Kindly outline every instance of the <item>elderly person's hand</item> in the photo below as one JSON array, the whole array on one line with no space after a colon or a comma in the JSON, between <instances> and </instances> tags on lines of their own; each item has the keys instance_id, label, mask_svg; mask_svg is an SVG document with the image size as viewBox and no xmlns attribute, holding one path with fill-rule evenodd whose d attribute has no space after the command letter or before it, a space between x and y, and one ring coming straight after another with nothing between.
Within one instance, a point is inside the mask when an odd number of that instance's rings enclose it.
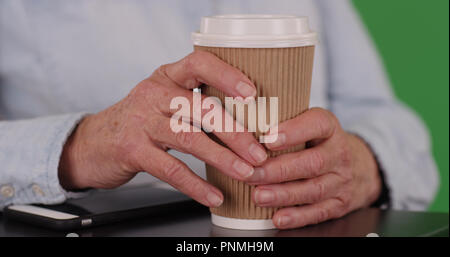
<instances>
[{"instance_id":1,"label":"elderly person's hand","mask_svg":"<svg viewBox=\"0 0 450 257\"><path fill-rule=\"evenodd\" d=\"M257 205L262 206L282 207L274 214L273 221L277 227L282 229L293 228L313 224L340 217L356 209L370 205L378 198L381 191L381 181L375 159L367 145L357 136L347 133L342 129L337 118L329 111L317 108L313 108L300 115L279 125L277 141L266 145L270 150L282 150L300 144L308 143L311 147L301 151L282 155L275 158L268 159L261 167L255 168L255 172L251 179L251 184L258 184L253 193L253 199Z\"/></svg>"},{"instance_id":2,"label":"elderly person's hand","mask_svg":"<svg viewBox=\"0 0 450 257\"><path fill-rule=\"evenodd\" d=\"M174 149L191 154L222 171L235 179L244 180L252 175L255 166L264 162L267 157L265 150L250 132L228 133L213 133L232 150L213 142L204 132L195 132L190 124L190 132L174 133L170 126L171 117L177 110L170 109L170 103L173 98L181 96L190 100L192 110L193 93L191 89L204 83L219 89L229 96L247 97L256 95L256 88L249 79L237 69L227 64L210 53L196 51L178 62L161 66L147 79L138 84L127 97L103 111L85 118L70 137L65 145L60 164L59 174L61 186L69 190L91 188L113 188L125 183L141 171L145 171L158 178L165 181L202 204L213 207L219 206L223 200L223 195L219 190L196 175L182 162L167 153L167 149Z\"/></svg>"}]
</instances>

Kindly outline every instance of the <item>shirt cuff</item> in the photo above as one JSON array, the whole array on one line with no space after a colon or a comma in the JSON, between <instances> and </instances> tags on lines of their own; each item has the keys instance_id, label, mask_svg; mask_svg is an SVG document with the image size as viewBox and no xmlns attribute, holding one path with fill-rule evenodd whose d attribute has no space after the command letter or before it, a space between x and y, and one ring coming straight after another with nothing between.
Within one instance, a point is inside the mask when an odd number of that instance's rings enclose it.
<instances>
[{"instance_id":1,"label":"shirt cuff","mask_svg":"<svg viewBox=\"0 0 450 257\"><path fill-rule=\"evenodd\" d=\"M61 187L58 176L58 168L63 147L66 141L81 120L89 114L86 113L69 114L52 116L26 120L10 121L0 121L0 164L3 168L0 172L0 209L11 204L56 204L64 202L67 198L76 198L84 196L90 191L76 192L68 192Z\"/></svg>"},{"instance_id":2,"label":"shirt cuff","mask_svg":"<svg viewBox=\"0 0 450 257\"><path fill-rule=\"evenodd\" d=\"M80 198L87 195L92 191L87 190L76 192L66 190L61 187L58 175L59 169L59 165L61 156L65 143L74 130L82 119L88 115L87 113L78 113L69 116L62 125L57 131L54 138L51 143L51 150L47 167L48 172L47 175L48 180L47 187L51 197L43 200L47 201L41 203L51 204L64 202L66 199L75 198Z\"/></svg>"}]
</instances>

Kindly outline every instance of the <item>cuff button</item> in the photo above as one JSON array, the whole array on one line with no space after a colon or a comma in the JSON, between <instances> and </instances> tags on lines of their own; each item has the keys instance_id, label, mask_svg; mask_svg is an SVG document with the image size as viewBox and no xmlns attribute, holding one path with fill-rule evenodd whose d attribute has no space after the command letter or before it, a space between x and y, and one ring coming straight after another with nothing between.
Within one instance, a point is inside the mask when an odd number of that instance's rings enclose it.
<instances>
[{"instance_id":1,"label":"cuff button","mask_svg":"<svg viewBox=\"0 0 450 257\"><path fill-rule=\"evenodd\" d=\"M0 187L0 193L3 197L8 198L13 197L14 195L14 188L10 185L4 185Z\"/></svg>"},{"instance_id":2,"label":"cuff button","mask_svg":"<svg viewBox=\"0 0 450 257\"><path fill-rule=\"evenodd\" d=\"M45 196L45 194L41 188L41 186L40 188L37 184L33 184L32 186L32 190L36 196Z\"/></svg>"}]
</instances>

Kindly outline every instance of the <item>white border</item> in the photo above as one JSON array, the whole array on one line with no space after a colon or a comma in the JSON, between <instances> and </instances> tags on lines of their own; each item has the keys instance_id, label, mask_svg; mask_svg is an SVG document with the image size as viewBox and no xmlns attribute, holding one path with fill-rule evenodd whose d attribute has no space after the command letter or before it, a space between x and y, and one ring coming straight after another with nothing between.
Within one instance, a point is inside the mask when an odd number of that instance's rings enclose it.
<instances>
[{"instance_id":1,"label":"white border","mask_svg":"<svg viewBox=\"0 0 450 257\"><path fill-rule=\"evenodd\" d=\"M55 219L62 220L66 220L76 218L80 217L79 216L71 214L53 210L47 209L40 207L29 205L12 205L7 208L13 210L17 211L36 215Z\"/></svg>"},{"instance_id":2,"label":"white border","mask_svg":"<svg viewBox=\"0 0 450 257\"><path fill-rule=\"evenodd\" d=\"M211 214L211 220L214 225L226 228L244 230L263 230L274 229L276 228L273 223L272 219L243 219L231 218L220 216L213 214Z\"/></svg>"},{"instance_id":3,"label":"white border","mask_svg":"<svg viewBox=\"0 0 450 257\"><path fill-rule=\"evenodd\" d=\"M194 45L200 46L213 47L236 48L282 48L295 47L312 46L318 44L317 34L314 31L307 34L297 35L263 35L235 36L211 34L203 34L199 32L195 32L191 34L191 39Z\"/></svg>"}]
</instances>

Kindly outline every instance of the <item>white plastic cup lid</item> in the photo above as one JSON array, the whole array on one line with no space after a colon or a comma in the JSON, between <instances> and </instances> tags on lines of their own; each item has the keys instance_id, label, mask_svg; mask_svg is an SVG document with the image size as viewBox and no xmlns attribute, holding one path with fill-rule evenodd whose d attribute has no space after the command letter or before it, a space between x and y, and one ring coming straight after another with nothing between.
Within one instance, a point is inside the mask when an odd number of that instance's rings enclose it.
<instances>
[{"instance_id":1,"label":"white plastic cup lid","mask_svg":"<svg viewBox=\"0 0 450 257\"><path fill-rule=\"evenodd\" d=\"M218 15L216 16L210 16L202 17L199 31L192 33L192 40L194 45L216 47L245 48L277 48L307 46L317 44L317 34L309 28L308 17L289 15Z\"/></svg>"}]
</instances>

